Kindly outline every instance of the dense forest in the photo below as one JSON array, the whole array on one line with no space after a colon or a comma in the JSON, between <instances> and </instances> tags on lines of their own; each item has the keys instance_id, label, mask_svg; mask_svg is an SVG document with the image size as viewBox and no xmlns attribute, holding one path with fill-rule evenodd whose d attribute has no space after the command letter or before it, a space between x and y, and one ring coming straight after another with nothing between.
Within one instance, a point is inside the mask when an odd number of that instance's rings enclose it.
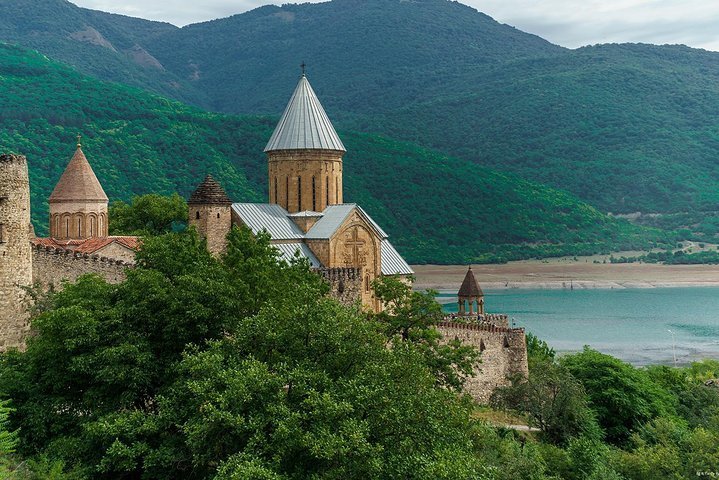
<instances>
[{"instance_id":1,"label":"dense forest","mask_svg":"<svg viewBox=\"0 0 719 480\"><path fill-rule=\"evenodd\" d=\"M326 479L549 480L677 480L719 473L719 362L707 361L680 368L657 366L639 369L590 348L557 358L553 349L536 337L528 336L529 381L518 378L495 393L490 406L479 407L461 393L463 381L481 352L458 341L441 342L435 326L443 316L431 293L414 292L401 280L389 277L375 283L375 290L389 308L379 314L369 314L326 297L328 286L302 261L290 264L278 259L266 236L235 228L228 237L228 252L219 258L210 255L194 230L147 237L127 280L114 286L95 276L86 276L58 293L38 294L27 351L0 354L0 477L15 480L153 479L278 480ZM516 424L533 426L532 431L515 431Z\"/></svg>"},{"instance_id":2,"label":"dense forest","mask_svg":"<svg viewBox=\"0 0 719 480\"><path fill-rule=\"evenodd\" d=\"M719 141L719 54L680 46L604 45L568 50L498 22L461 3L442 0L338 0L317 4L265 6L243 14L182 28L78 8L65 0L46 0L41 5L29 0L9 0L0 4L0 39L34 48L96 77L138 86L209 110L230 113L275 115L280 112L304 60L313 84L338 127L402 140L570 192L605 212L714 212L719 210L719 171L715 160Z\"/></svg>"},{"instance_id":3,"label":"dense forest","mask_svg":"<svg viewBox=\"0 0 719 480\"><path fill-rule=\"evenodd\" d=\"M99 81L19 47L0 45L0 149L25 154L30 160L33 218L38 234L46 232L46 200L73 153L77 133L82 135L83 148L110 199L129 201L133 196L148 193L168 194L176 192L186 198L207 172L214 174L235 201L265 201L267 168L263 148L277 121L276 117L240 117L209 113L129 87ZM345 199L362 205L390 234L393 242L410 262L464 263L505 261L510 259L642 248L657 244L673 244L673 239L655 229L633 226L625 221L608 217L574 196L413 145L380 136L341 131L347 150L344 173Z\"/></svg>"}]
</instances>

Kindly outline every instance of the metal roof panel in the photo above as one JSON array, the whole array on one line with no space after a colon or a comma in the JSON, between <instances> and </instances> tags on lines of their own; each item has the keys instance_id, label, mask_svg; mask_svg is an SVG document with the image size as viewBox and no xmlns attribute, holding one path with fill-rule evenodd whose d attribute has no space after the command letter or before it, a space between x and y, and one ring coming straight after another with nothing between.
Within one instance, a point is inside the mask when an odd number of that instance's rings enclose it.
<instances>
[{"instance_id":1,"label":"metal roof panel","mask_svg":"<svg viewBox=\"0 0 719 480\"><path fill-rule=\"evenodd\" d=\"M388 240L384 239L381 244L381 273L384 275L411 275L415 273L407 263L391 244Z\"/></svg>"},{"instance_id":2,"label":"metal roof panel","mask_svg":"<svg viewBox=\"0 0 719 480\"><path fill-rule=\"evenodd\" d=\"M340 151L345 152L345 148L306 77L303 74L284 112L264 151L312 149Z\"/></svg>"},{"instance_id":3,"label":"metal roof panel","mask_svg":"<svg viewBox=\"0 0 719 480\"><path fill-rule=\"evenodd\" d=\"M268 232L273 240L288 240L303 239L304 235L302 231L288 216L288 212L278 205L272 204L236 203L232 205L233 211L239 216L243 223L249 227L255 235L264 230Z\"/></svg>"}]
</instances>

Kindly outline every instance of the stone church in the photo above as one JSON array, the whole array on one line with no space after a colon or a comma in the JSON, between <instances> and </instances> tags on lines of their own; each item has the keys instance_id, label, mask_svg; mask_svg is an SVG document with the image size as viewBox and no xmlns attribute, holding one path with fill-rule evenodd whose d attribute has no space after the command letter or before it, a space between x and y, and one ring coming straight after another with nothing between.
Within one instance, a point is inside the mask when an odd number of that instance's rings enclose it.
<instances>
[{"instance_id":1,"label":"stone church","mask_svg":"<svg viewBox=\"0 0 719 480\"><path fill-rule=\"evenodd\" d=\"M346 150L304 73L265 149L268 161L269 203L232 203L218 183L211 177L206 178L189 199L190 221L207 240L208 248L215 253L221 252L225 246L225 238L232 224L246 226L256 234L264 230L270 234L272 244L288 259L297 254L307 259L313 268L328 271L339 269L355 269L355 275L360 275L360 296L363 306L377 312L382 306L373 296L372 281L382 275L398 275L406 277L414 272L392 245L383 229L357 204L343 202L343 158Z\"/></svg>"}]
</instances>

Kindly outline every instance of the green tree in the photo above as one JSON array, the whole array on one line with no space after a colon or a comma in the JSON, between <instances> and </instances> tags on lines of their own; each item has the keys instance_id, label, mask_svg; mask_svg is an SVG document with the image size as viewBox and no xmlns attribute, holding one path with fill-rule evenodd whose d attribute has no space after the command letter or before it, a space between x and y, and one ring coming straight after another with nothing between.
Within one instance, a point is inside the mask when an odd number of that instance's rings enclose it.
<instances>
[{"instance_id":1,"label":"green tree","mask_svg":"<svg viewBox=\"0 0 719 480\"><path fill-rule=\"evenodd\" d=\"M557 445L565 445L573 438L582 436L599 441L601 434L594 412L589 408L588 399L583 387L566 368L550 360L539 363L534 363L531 368L529 378L514 378L511 386L497 389L492 398L492 404L497 407L513 409L528 414L530 421L530 425L538 427L542 432L543 439Z\"/></svg>"},{"instance_id":2,"label":"green tree","mask_svg":"<svg viewBox=\"0 0 719 480\"><path fill-rule=\"evenodd\" d=\"M162 234L183 229L188 223L188 208L184 199L176 193L168 196L149 194L133 197L130 204L120 201L114 202L109 209L109 226L111 235L137 235L141 236Z\"/></svg>"},{"instance_id":3,"label":"green tree","mask_svg":"<svg viewBox=\"0 0 719 480\"><path fill-rule=\"evenodd\" d=\"M425 292L413 291L411 284L395 276L383 276L374 281L373 286L376 296L384 306L384 310L375 316L382 326L389 343L395 348L415 348L421 352L429 368L433 371L439 385L457 390L461 389L465 378L472 375L475 365L479 358L478 350L455 339L444 339L435 326L444 319L441 307L435 300L436 292L430 290Z\"/></svg>"},{"instance_id":4,"label":"green tree","mask_svg":"<svg viewBox=\"0 0 719 480\"><path fill-rule=\"evenodd\" d=\"M598 421L604 431L609 442L616 445L625 444L632 432L646 422L661 415L674 413L672 396L668 391L652 380L649 374L615 358L585 347L582 352L564 356L560 360L560 364L568 370L583 386L588 396L591 408L596 412Z\"/></svg>"},{"instance_id":5,"label":"green tree","mask_svg":"<svg viewBox=\"0 0 719 480\"><path fill-rule=\"evenodd\" d=\"M35 317L26 352L11 352L1 358L0 387L18 409L12 417L13 428L20 427L20 452L30 459L48 458L53 469L61 463L90 478L204 479L209 478L447 478L479 478L484 470L474 451L475 441L470 403L439 385L424 350L408 340L389 348L384 326L356 309L344 307L325 295L329 286L302 261L282 262L265 234L255 237L246 229L232 229L227 254L218 259L210 255L193 229L145 239L136 268L127 272L127 281L111 286L98 277L86 276L51 297L49 308Z\"/></svg>"}]
</instances>

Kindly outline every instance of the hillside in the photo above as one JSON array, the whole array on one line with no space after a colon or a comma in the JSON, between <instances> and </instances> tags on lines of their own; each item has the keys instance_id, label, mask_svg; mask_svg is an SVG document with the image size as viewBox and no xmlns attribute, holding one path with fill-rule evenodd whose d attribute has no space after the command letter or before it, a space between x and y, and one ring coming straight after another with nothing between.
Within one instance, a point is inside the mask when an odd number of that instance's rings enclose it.
<instances>
[{"instance_id":1,"label":"hillside","mask_svg":"<svg viewBox=\"0 0 719 480\"><path fill-rule=\"evenodd\" d=\"M31 168L33 219L39 234L45 230L47 206L45 201L72 154L75 134L82 133L85 151L110 198L127 200L133 195L149 192L168 193L177 191L186 197L207 172L215 174L235 201L263 201L266 197L266 161L262 150L275 125L276 118L227 116L205 112L125 86L101 82L54 62L41 55L15 47L0 44L0 150L27 154ZM360 203L386 229L401 252L412 262L458 263L502 260L537 255L572 254L644 246L662 236L608 217L570 195L433 152L417 146L374 135L340 132L349 152L345 158L345 199ZM285 87L285 102L294 86L294 81Z\"/></svg>"},{"instance_id":2,"label":"hillside","mask_svg":"<svg viewBox=\"0 0 719 480\"><path fill-rule=\"evenodd\" d=\"M188 82L168 71L143 47L149 39L179 29L167 23L154 22L80 8L66 0L10 0L0 2L0 41L15 43L32 48L101 79L115 80L150 90L185 101L200 102L203 96Z\"/></svg>"}]
</instances>

